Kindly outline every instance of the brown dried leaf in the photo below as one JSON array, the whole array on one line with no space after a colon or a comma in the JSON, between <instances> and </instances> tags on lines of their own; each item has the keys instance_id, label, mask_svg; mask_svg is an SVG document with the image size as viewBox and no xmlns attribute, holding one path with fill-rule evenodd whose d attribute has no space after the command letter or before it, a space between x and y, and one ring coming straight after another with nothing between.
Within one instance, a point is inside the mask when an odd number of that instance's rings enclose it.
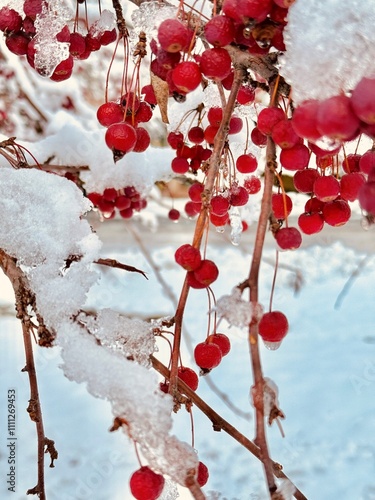
<instances>
[{"instance_id":1,"label":"brown dried leaf","mask_svg":"<svg viewBox=\"0 0 375 500\"><path fill-rule=\"evenodd\" d=\"M168 83L163 80L151 72L151 82L160 111L163 123L169 124L168 115L168 108L169 88Z\"/></svg>"}]
</instances>

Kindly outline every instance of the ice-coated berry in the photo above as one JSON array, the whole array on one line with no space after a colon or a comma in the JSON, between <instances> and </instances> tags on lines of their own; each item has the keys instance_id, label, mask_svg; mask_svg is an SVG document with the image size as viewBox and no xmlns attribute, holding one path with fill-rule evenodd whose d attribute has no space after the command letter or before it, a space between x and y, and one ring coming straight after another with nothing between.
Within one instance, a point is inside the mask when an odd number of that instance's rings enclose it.
<instances>
[{"instance_id":1,"label":"ice-coated berry","mask_svg":"<svg viewBox=\"0 0 375 500\"><path fill-rule=\"evenodd\" d=\"M258 326L259 335L267 342L280 342L286 335L288 331L289 327L288 321L286 317L282 312L278 311L272 311L264 314L261 319Z\"/></svg>"}]
</instances>

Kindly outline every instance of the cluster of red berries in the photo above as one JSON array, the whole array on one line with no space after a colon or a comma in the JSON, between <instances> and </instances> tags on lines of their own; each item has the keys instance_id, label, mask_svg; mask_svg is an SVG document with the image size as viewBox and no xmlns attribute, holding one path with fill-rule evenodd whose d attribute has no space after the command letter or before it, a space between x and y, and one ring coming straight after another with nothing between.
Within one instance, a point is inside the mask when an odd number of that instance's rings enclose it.
<instances>
[{"instance_id":1,"label":"cluster of red berries","mask_svg":"<svg viewBox=\"0 0 375 500\"><path fill-rule=\"evenodd\" d=\"M154 40L150 47L155 57L151 64L151 69L154 74L168 83L170 95L180 97L196 89L202 83L203 77L222 81L225 88L230 89L233 79L231 58L224 47L233 43L254 54L264 55L268 53L271 47L284 51L283 31L287 23L287 16L288 8L294 0L224 0L222 7L222 14L214 16L207 22L204 28L204 36L212 47L207 48L199 55L195 54L189 61L182 58L185 54L190 55L195 45L195 33L189 26L188 19L166 19L159 26L157 38L158 44ZM248 103L254 100L254 89L248 85L243 85L238 96L238 102L242 104Z\"/></svg>"},{"instance_id":2,"label":"cluster of red berries","mask_svg":"<svg viewBox=\"0 0 375 500\"><path fill-rule=\"evenodd\" d=\"M147 202L133 186L126 186L125 188L118 190L114 188L106 188L102 194L94 192L88 194L87 196L90 200L100 211L105 219L111 219L115 217L116 213L116 208L121 218L128 219L132 217L135 211L139 212L147 206Z\"/></svg>"},{"instance_id":3,"label":"cluster of red berries","mask_svg":"<svg viewBox=\"0 0 375 500\"><path fill-rule=\"evenodd\" d=\"M196 345L194 352L194 357L195 361L201 370L201 374L209 373L211 370L219 365L223 357L229 353L231 346L229 338L225 334L216 332L207 336L206 340Z\"/></svg>"},{"instance_id":4,"label":"cluster of red berries","mask_svg":"<svg viewBox=\"0 0 375 500\"><path fill-rule=\"evenodd\" d=\"M143 466L133 473L130 479L130 490L135 499L140 500L157 500L162 493L165 484L165 480L163 476L154 472L147 466ZM196 474L197 483L202 487L207 483L209 476L208 468L203 462L199 462Z\"/></svg>"},{"instance_id":5,"label":"cluster of red berries","mask_svg":"<svg viewBox=\"0 0 375 500\"><path fill-rule=\"evenodd\" d=\"M26 56L29 64L39 72L35 67L36 41L35 42L36 29L34 25L37 15L42 13L43 7L48 7L46 0L24 0L23 6L24 18L15 10L6 6L0 9L0 30L4 32L6 44L10 51L19 56ZM87 34L83 35L76 31L71 32L67 25L57 34L56 38L58 42L69 43L69 54L68 58L60 62L54 70L49 79L57 82L65 80L69 78L73 71L74 59L78 59L83 60L88 58L92 52L99 50L101 46L107 45L115 41L117 37L116 29L108 31L97 32L97 27L95 23L88 30Z\"/></svg>"},{"instance_id":6,"label":"cluster of red berries","mask_svg":"<svg viewBox=\"0 0 375 500\"><path fill-rule=\"evenodd\" d=\"M105 137L105 141L108 147L112 150L115 161L120 160L127 152L144 152L149 146L151 141L149 133L144 127L140 127L139 124L150 121L152 117L152 106L147 102L138 98L134 92L127 92L117 101L109 101L101 105L97 111L97 119L102 126L107 127Z\"/></svg>"},{"instance_id":7,"label":"cluster of red berries","mask_svg":"<svg viewBox=\"0 0 375 500\"><path fill-rule=\"evenodd\" d=\"M200 250L189 244L184 244L177 249L175 253L175 261L187 271L187 281L190 287L197 289L201 289L209 287L218 277L219 271L215 263L211 260L202 258Z\"/></svg>"}]
</instances>

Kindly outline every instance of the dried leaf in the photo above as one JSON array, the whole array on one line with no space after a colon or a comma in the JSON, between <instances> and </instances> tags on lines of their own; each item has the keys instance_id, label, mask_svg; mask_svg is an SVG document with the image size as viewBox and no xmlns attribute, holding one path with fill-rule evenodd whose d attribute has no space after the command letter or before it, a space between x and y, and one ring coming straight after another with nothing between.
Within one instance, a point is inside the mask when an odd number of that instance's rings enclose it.
<instances>
[{"instance_id":1,"label":"dried leaf","mask_svg":"<svg viewBox=\"0 0 375 500\"><path fill-rule=\"evenodd\" d=\"M163 80L159 77L155 75L151 72L151 82L160 111L163 123L169 124L168 115L168 108L169 88L168 83Z\"/></svg>"}]
</instances>

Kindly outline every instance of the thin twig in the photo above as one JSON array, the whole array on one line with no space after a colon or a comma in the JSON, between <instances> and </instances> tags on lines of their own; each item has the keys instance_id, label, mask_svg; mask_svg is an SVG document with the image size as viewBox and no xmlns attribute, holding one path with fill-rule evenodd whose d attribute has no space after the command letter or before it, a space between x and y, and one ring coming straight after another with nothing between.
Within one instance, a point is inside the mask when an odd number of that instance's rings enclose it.
<instances>
[{"instance_id":1,"label":"thin twig","mask_svg":"<svg viewBox=\"0 0 375 500\"><path fill-rule=\"evenodd\" d=\"M349 290L353 284L360 274L360 273L365 266L367 264L370 257L369 255L366 255L359 263L357 267L351 274L340 292L335 302L334 307L336 310L340 308L343 301Z\"/></svg>"},{"instance_id":2,"label":"thin twig","mask_svg":"<svg viewBox=\"0 0 375 500\"><path fill-rule=\"evenodd\" d=\"M253 399L256 412L256 436L255 441L260 448L270 496L276 491L277 487L275 483L273 471L272 461L269 455L268 447L266 438L264 412L264 381L260 357L258 341L258 319L253 317L249 327L249 342L251 357L251 362L254 380L253 393ZM265 178L263 195L261 203L261 209L257 229L249 277L250 295L250 302L255 304L258 303L259 271L267 228L269 216L271 212L271 203L272 189L274 181L274 172L276 153L275 144L271 138L268 138L267 151L267 163L265 171Z\"/></svg>"},{"instance_id":3,"label":"thin twig","mask_svg":"<svg viewBox=\"0 0 375 500\"><path fill-rule=\"evenodd\" d=\"M108 259L100 258L93 262L94 263L114 268L116 268L131 272L136 272L142 274L148 281L148 278L145 272L141 270L140 270L135 267L121 263L118 261L114 259Z\"/></svg>"},{"instance_id":4,"label":"thin twig","mask_svg":"<svg viewBox=\"0 0 375 500\"><path fill-rule=\"evenodd\" d=\"M31 419L36 425L38 445L37 458L38 470L37 474L38 478L37 485L27 491L27 494L33 494L38 495L41 500L45 500L44 467L44 459L46 451L51 454L51 467L53 467L53 460L57 458L57 452L53 445L53 441L47 439L44 432L42 413L39 395L37 378L34 360L31 336L32 323L29 315L27 309L35 303L35 296L31 293L29 284L27 279L22 271L17 265L16 259L10 256L0 249L0 266L5 274L11 282L15 293L16 303L17 318L21 320L25 350L26 364L22 371L28 373L30 388L30 398L27 410Z\"/></svg>"}]
</instances>

